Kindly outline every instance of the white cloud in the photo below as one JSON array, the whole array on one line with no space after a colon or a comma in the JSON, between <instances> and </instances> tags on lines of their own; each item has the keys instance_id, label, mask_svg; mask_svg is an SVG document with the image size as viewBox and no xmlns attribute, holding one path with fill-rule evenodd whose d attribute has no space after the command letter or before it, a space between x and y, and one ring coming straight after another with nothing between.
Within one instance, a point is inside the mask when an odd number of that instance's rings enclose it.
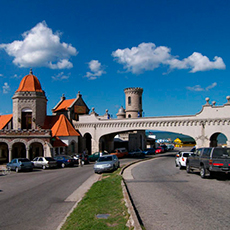
<instances>
[{"instance_id":1,"label":"white cloud","mask_svg":"<svg viewBox=\"0 0 230 230\"><path fill-rule=\"evenodd\" d=\"M4 95L5 94L6 94L10 91L10 87L6 81L2 87Z\"/></svg>"},{"instance_id":2,"label":"white cloud","mask_svg":"<svg viewBox=\"0 0 230 230\"><path fill-rule=\"evenodd\" d=\"M101 76L101 75L107 73L104 70L104 69L101 64L98 60L91 60L88 64L88 66L91 72L87 72L85 76L91 80L94 80Z\"/></svg>"},{"instance_id":3,"label":"white cloud","mask_svg":"<svg viewBox=\"0 0 230 230\"><path fill-rule=\"evenodd\" d=\"M0 48L4 49L10 56L14 57L13 63L20 67L47 67L53 69L59 69L72 68L73 64L69 60L71 56L77 55L77 50L70 44L64 42L60 42L61 33L54 33L47 25L45 21L43 21L30 30L22 34L23 40L19 41L17 40L11 43L7 44L0 44Z\"/></svg>"},{"instance_id":4,"label":"white cloud","mask_svg":"<svg viewBox=\"0 0 230 230\"><path fill-rule=\"evenodd\" d=\"M0 74L0 77L3 77L3 74Z\"/></svg>"},{"instance_id":5,"label":"white cloud","mask_svg":"<svg viewBox=\"0 0 230 230\"><path fill-rule=\"evenodd\" d=\"M65 76L64 72L62 72L58 74L53 76L52 77L53 80L58 81L65 80L69 78L70 76L70 74L66 75Z\"/></svg>"},{"instance_id":6,"label":"white cloud","mask_svg":"<svg viewBox=\"0 0 230 230\"><path fill-rule=\"evenodd\" d=\"M208 91L218 85L217 84L215 81L214 83L213 83L205 88L203 88L199 85L196 85L192 87L186 87L188 90L193 91Z\"/></svg>"},{"instance_id":7,"label":"white cloud","mask_svg":"<svg viewBox=\"0 0 230 230\"><path fill-rule=\"evenodd\" d=\"M198 71L205 71L213 69L225 69L226 67L222 59L222 58L215 56L213 62L211 61L205 56L197 52L195 52L187 58L180 60L175 56L170 55L171 49L167 47L163 46L156 47L155 43L142 43L135 47L123 49L118 49L112 53L112 55L118 63L122 64L127 71L135 74L139 74L149 70L153 70L163 65L169 66L170 69L191 69L190 72L194 73Z\"/></svg>"}]
</instances>

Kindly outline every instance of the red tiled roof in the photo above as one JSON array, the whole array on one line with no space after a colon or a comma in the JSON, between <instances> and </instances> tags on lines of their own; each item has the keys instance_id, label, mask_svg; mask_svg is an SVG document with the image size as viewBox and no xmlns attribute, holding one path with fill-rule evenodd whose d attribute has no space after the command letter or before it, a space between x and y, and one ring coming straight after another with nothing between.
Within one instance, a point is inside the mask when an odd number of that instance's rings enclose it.
<instances>
[{"instance_id":1,"label":"red tiled roof","mask_svg":"<svg viewBox=\"0 0 230 230\"><path fill-rule=\"evenodd\" d=\"M10 123L11 118L12 120L13 115L11 114L7 115L0 115L0 129L2 129L6 126L9 121Z\"/></svg>"},{"instance_id":2,"label":"red tiled roof","mask_svg":"<svg viewBox=\"0 0 230 230\"><path fill-rule=\"evenodd\" d=\"M34 76L31 72L30 74L25 76L21 81L19 87L16 92L28 91L32 91L32 92L36 91L37 92L43 92L42 87L41 89L41 85L39 81L36 76Z\"/></svg>"},{"instance_id":3,"label":"red tiled roof","mask_svg":"<svg viewBox=\"0 0 230 230\"><path fill-rule=\"evenodd\" d=\"M70 107L72 103L73 103L75 99L70 99L62 101L60 105L54 110L54 112L62 110L67 110L68 108L69 107Z\"/></svg>"},{"instance_id":4,"label":"red tiled roof","mask_svg":"<svg viewBox=\"0 0 230 230\"><path fill-rule=\"evenodd\" d=\"M80 135L74 128L66 117L62 113L59 117L59 118L56 123L55 123L51 129L52 133L52 136L80 136Z\"/></svg>"}]
</instances>

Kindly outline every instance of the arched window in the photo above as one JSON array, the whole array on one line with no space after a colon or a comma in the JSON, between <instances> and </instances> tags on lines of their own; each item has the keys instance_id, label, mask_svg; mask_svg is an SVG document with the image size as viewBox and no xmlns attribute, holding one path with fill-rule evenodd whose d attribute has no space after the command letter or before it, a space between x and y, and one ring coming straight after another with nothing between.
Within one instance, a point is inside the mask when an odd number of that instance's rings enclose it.
<instances>
[{"instance_id":1,"label":"arched window","mask_svg":"<svg viewBox=\"0 0 230 230\"><path fill-rule=\"evenodd\" d=\"M128 100L128 105L131 105L131 97L129 95Z\"/></svg>"},{"instance_id":2,"label":"arched window","mask_svg":"<svg viewBox=\"0 0 230 230\"><path fill-rule=\"evenodd\" d=\"M128 118L131 118L131 114L130 115L129 113Z\"/></svg>"},{"instance_id":3,"label":"arched window","mask_svg":"<svg viewBox=\"0 0 230 230\"><path fill-rule=\"evenodd\" d=\"M21 128L24 129L31 129L32 127L32 110L28 108L24 108L22 111L21 117L22 119Z\"/></svg>"}]
</instances>

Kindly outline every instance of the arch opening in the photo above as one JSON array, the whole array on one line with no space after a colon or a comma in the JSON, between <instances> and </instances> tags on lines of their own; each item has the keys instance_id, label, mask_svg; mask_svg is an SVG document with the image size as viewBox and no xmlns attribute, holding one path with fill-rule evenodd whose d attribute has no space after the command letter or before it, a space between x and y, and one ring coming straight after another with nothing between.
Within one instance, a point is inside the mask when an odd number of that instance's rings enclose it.
<instances>
[{"instance_id":1,"label":"arch opening","mask_svg":"<svg viewBox=\"0 0 230 230\"><path fill-rule=\"evenodd\" d=\"M33 142L33 144L32 142L29 148L29 159L31 160L35 158L36 157L40 156L44 156L44 152L43 145L41 143L37 142Z\"/></svg>"},{"instance_id":2,"label":"arch opening","mask_svg":"<svg viewBox=\"0 0 230 230\"><path fill-rule=\"evenodd\" d=\"M7 163L9 162L9 154L8 145L6 143L2 142L0 142L0 164Z\"/></svg>"},{"instance_id":3,"label":"arch opening","mask_svg":"<svg viewBox=\"0 0 230 230\"><path fill-rule=\"evenodd\" d=\"M85 148L89 155L93 154L92 153L92 136L88 133L87 132L84 136L85 140Z\"/></svg>"},{"instance_id":4,"label":"arch opening","mask_svg":"<svg viewBox=\"0 0 230 230\"><path fill-rule=\"evenodd\" d=\"M227 146L227 138L223 133L217 132L218 133L214 133L210 138L210 147L226 146Z\"/></svg>"},{"instance_id":5,"label":"arch opening","mask_svg":"<svg viewBox=\"0 0 230 230\"><path fill-rule=\"evenodd\" d=\"M15 158L26 158L26 147L24 143L18 142L16 143L14 143L12 147L12 159Z\"/></svg>"}]
</instances>

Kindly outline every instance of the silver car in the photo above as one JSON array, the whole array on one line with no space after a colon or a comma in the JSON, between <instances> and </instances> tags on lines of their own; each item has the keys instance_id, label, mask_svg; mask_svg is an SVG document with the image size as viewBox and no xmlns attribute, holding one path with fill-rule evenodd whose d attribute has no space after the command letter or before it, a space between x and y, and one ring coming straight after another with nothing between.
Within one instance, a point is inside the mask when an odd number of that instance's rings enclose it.
<instances>
[{"instance_id":1,"label":"silver car","mask_svg":"<svg viewBox=\"0 0 230 230\"><path fill-rule=\"evenodd\" d=\"M10 170L15 170L17 172L25 170L33 171L34 165L29 159L25 158L14 158L11 162L7 163L6 167L12 169Z\"/></svg>"},{"instance_id":2,"label":"silver car","mask_svg":"<svg viewBox=\"0 0 230 230\"><path fill-rule=\"evenodd\" d=\"M34 163L34 167L45 169L48 168L57 168L57 162L54 158L50 157L37 157L35 158L34 158L32 162Z\"/></svg>"},{"instance_id":3,"label":"silver car","mask_svg":"<svg viewBox=\"0 0 230 230\"><path fill-rule=\"evenodd\" d=\"M119 168L120 166L120 162L117 157L116 155L104 155L100 157L99 158L96 163L95 162L94 169L95 173L100 173L108 171L113 171Z\"/></svg>"}]
</instances>

